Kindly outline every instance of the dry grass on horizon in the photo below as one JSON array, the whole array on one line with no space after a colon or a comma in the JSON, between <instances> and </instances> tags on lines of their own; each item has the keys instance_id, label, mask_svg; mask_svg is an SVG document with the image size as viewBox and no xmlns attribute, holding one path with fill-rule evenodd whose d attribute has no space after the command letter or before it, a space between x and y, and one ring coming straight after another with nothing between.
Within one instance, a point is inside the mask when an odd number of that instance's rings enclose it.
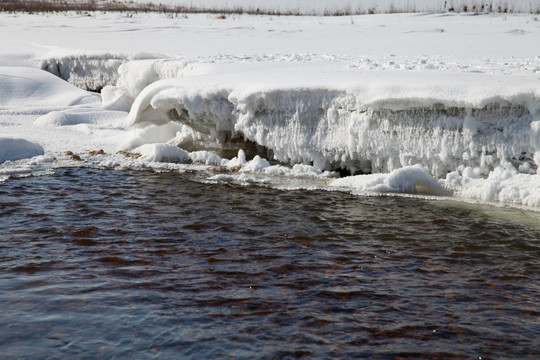
<instances>
[{"instance_id":1,"label":"dry grass on horizon","mask_svg":"<svg viewBox=\"0 0 540 360\"><path fill-rule=\"evenodd\" d=\"M377 13L375 9L359 10L355 11L348 8L334 11L314 12L303 12L298 9L285 11L236 7L232 8L209 8L193 6L170 6L160 3L156 4L152 2L140 3L129 1L113 0L109 1L89 0L35 0L9 1L0 2L0 12L14 13L18 12L31 14L35 13L84 12L114 12L147 13L151 12L169 14L195 14L199 13L218 14L220 19L226 18L226 15L240 14L286 16L345 16L371 14ZM483 13L514 13L512 6L491 6L487 1L480 6L475 5L469 6L464 4L462 8L445 7L445 12L468 13L476 14ZM410 9L402 9L391 6L386 13L413 13L426 11L417 11L414 7ZM540 14L540 4L536 10L531 3L530 14Z\"/></svg>"}]
</instances>

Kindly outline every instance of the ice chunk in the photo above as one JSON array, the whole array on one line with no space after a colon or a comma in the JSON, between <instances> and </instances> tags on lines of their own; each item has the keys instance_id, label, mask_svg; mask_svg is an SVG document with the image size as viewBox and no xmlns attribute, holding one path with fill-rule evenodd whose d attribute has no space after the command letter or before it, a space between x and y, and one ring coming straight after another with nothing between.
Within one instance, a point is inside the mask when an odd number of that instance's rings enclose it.
<instances>
[{"instance_id":1,"label":"ice chunk","mask_svg":"<svg viewBox=\"0 0 540 360\"><path fill-rule=\"evenodd\" d=\"M447 186L452 187L457 195L466 198L487 201L492 201L515 205L522 205L536 208L540 208L540 174L526 174L520 173L514 168L508 165L506 168L498 166L488 174L487 178L481 178L476 176L470 177L465 174L461 177L456 173L449 174L446 180Z\"/></svg>"},{"instance_id":2,"label":"ice chunk","mask_svg":"<svg viewBox=\"0 0 540 360\"><path fill-rule=\"evenodd\" d=\"M139 147L133 150L133 153L141 154L141 159L148 161L155 162L164 162L183 163L187 162L190 158L189 154L175 146L171 145L158 143L159 144L146 144Z\"/></svg>"},{"instance_id":3,"label":"ice chunk","mask_svg":"<svg viewBox=\"0 0 540 360\"><path fill-rule=\"evenodd\" d=\"M221 166L226 164L227 160L222 158L219 156L211 152L202 150L203 151L195 151L188 153L193 163L197 163L202 164L216 166Z\"/></svg>"},{"instance_id":4,"label":"ice chunk","mask_svg":"<svg viewBox=\"0 0 540 360\"><path fill-rule=\"evenodd\" d=\"M270 164L267 160L262 158L258 155L256 155L253 159L249 161L243 166L242 171L243 172L260 172L269 167L271 165Z\"/></svg>"},{"instance_id":5,"label":"ice chunk","mask_svg":"<svg viewBox=\"0 0 540 360\"><path fill-rule=\"evenodd\" d=\"M413 194L419 193L429 195L447 195L448 193L436 179L429 174L423 166L418 165L408 166L398 169L386 174L380 174L360 175L341 178L332 181L331 186L345 188L360 192L410 193Z\"/></svg>"},{"instance_id":6,"label":"ice chunk","mask_svg":"<svg viewBox=\"0 0 540 360\"><path fill-rule=\"evenodd\" d=\"M245 150L241 149L238 151L238 155L227 162L226 166L230 168L235 167L242 166L247 163L246 158Z\"/></svg>"}]
</instances>

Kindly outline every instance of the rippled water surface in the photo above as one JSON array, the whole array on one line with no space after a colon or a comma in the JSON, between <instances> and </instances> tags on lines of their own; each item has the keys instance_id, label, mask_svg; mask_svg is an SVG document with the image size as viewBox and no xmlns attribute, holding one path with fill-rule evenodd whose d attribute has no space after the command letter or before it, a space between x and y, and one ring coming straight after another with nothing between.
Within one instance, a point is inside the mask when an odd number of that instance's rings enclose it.
<instances>
[{"instance_id":1,"label":"rippled water surface","mask_svg":"<svg viewBox=\"0 0 540 360\"><path fill-rule=\"evenodd\" d=\"M0 186L0 352L3 358L124 358L128 359L307 358L408 358L519 359L540 357L540 229L485 217L465 208L437 206L425 200L394 197L362 197L336 192L312 191L282 191L263 187L199 183L194 174L121 172L86 169L56 169L56 175L10 180Z\"/></svg>"}]
</instances>

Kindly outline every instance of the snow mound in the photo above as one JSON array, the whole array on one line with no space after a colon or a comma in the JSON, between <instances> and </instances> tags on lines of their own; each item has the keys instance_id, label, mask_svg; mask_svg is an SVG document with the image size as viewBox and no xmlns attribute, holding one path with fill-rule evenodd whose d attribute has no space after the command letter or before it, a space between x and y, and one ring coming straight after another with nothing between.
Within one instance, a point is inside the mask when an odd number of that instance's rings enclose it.
<instances>
[{"instance_id":1,"label":"snow mound","mask_svg":"<svg viewBox=\"0 0 540 360\"><path fill-rule=\"evenodd\" d=\"M332 181L331 186L345 188L360 192L406 193L415 194L438 195L447 195L448 193L438 181L428 173L428 172L422 165L416 165L412 166L407 166L393 171L387 174L377 174L353 176L337 179Z\"/></svg>"},{"instance_id":2,"label":"snow mound","mask_svg":"<svg viewBox=\"0 0 540 360\"><path fill-rule=\"evenodd\" d=\"M223 166L227 164L227 160L209 151L202 150L200 151L194 151L189 153L190 158L194 164L195 163L213 166Z\"/></svg>"},{"instance_id":3,"label":"snow mound","mask_svg":"<svg viewBox=\"0 0 540 360\"><path fill-rule=\"evenodd\" d=\"M182 130L182 125L174 122L170 122L163 125L153 125L140 129L134 129L130 136L126 138L121 146L122 150L130 151L135 148L145 144L166 143L174 138L177 133Z\"/></svg>"},{"instance_id":4,"label":"snow mound","mask_svg":"<svg viewBox=\"0 0 540 360\"><path fill-rule=\"evenodd\" d=\"M101 103L101 97L97 94L92 94L77 88L49 73L41 70L23 67L0 67L0 105L0 111L8 112L27 113L46 113L53 110L64 108L70 106L97 104Z\"/></svg>"},{"instance_id":5,"label":"snow mound","mask_svg":"<svg viewBox=\"0 0 540 360\"><path fill-rule=\"evenodd\" d=\"M34 121L34 125L44 127L55 127L81 125L83 124L88 125L97 125L117 119L120 125L121 125L125 118L125 113L117 111L110 111L93 108L72 108L67 110L54 111L39 117Z\"/></svg>"},{"instance_id":6,"label":"snow mound","mask_svg":"<svg viewBox=\"0 0 540 360\"><path fill-rule=\"evenodd\" d=\"M253 159L246 163L241 170L243 172L259 172L263 171L269 167L270 167L270 163L265 159L261 158L260 156L256 155Z\"/></svg>"},{"instance_id":7,"label":"snow mound","mask_svg":"<svg viewBox=\"0 0 540 360\"><path fill-rule=\"evenodd\" d=\"M141 146L134 149L132 153L140 154L142 160L154 162L161 162L184 163L191 159L188 153L175 146L166 144L146 144Z\"/></svg>"},{"instance_id":8,"label":"snow mound","mask_svg":"<svg viewBox=\"0 0 540 360\"><path fill-rule=\"evenodd\" d=\"M44 150L40 145L25 139L20 138L0 137L0 163L7 161L13 161L37 156L44 155Z\"/></svg>"}]
</instances>

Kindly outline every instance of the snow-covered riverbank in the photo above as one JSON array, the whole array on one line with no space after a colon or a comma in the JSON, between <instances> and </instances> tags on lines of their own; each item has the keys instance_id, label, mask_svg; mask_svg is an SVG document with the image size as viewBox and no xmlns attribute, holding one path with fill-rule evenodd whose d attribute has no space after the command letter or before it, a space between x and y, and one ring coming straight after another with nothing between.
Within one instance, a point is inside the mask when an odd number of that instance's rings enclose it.
<instances>
[{"instance_id":1,"label":"snow-covered riverbank","mask_svg":"<svg viewBox=\"0 0 540 360\"><path fill-rule=\"evenodd\" d=\"M212 177L211 181L229 180L268 183L306 177L305 185L364 192L400 192L452 196L460 199L487 201L540 209L540 54L535 44L540 42L540 21L533 15L396 14L344 17L282 17L235 15L224 18L202 14L173 19L160 14L93 14L89 16L62 14L44 16L0 14L4 28L0 44L0 160L0 174L4 180L15 174L35 173L57 166L80 164L110 168L145 167L182 170L187 166L218 166L229 172ZM82 88L103 89L101 94L85 92L63 81L58 76ZM357 175L333 181L339 171Z\"/></svg>"}]
</instances>

